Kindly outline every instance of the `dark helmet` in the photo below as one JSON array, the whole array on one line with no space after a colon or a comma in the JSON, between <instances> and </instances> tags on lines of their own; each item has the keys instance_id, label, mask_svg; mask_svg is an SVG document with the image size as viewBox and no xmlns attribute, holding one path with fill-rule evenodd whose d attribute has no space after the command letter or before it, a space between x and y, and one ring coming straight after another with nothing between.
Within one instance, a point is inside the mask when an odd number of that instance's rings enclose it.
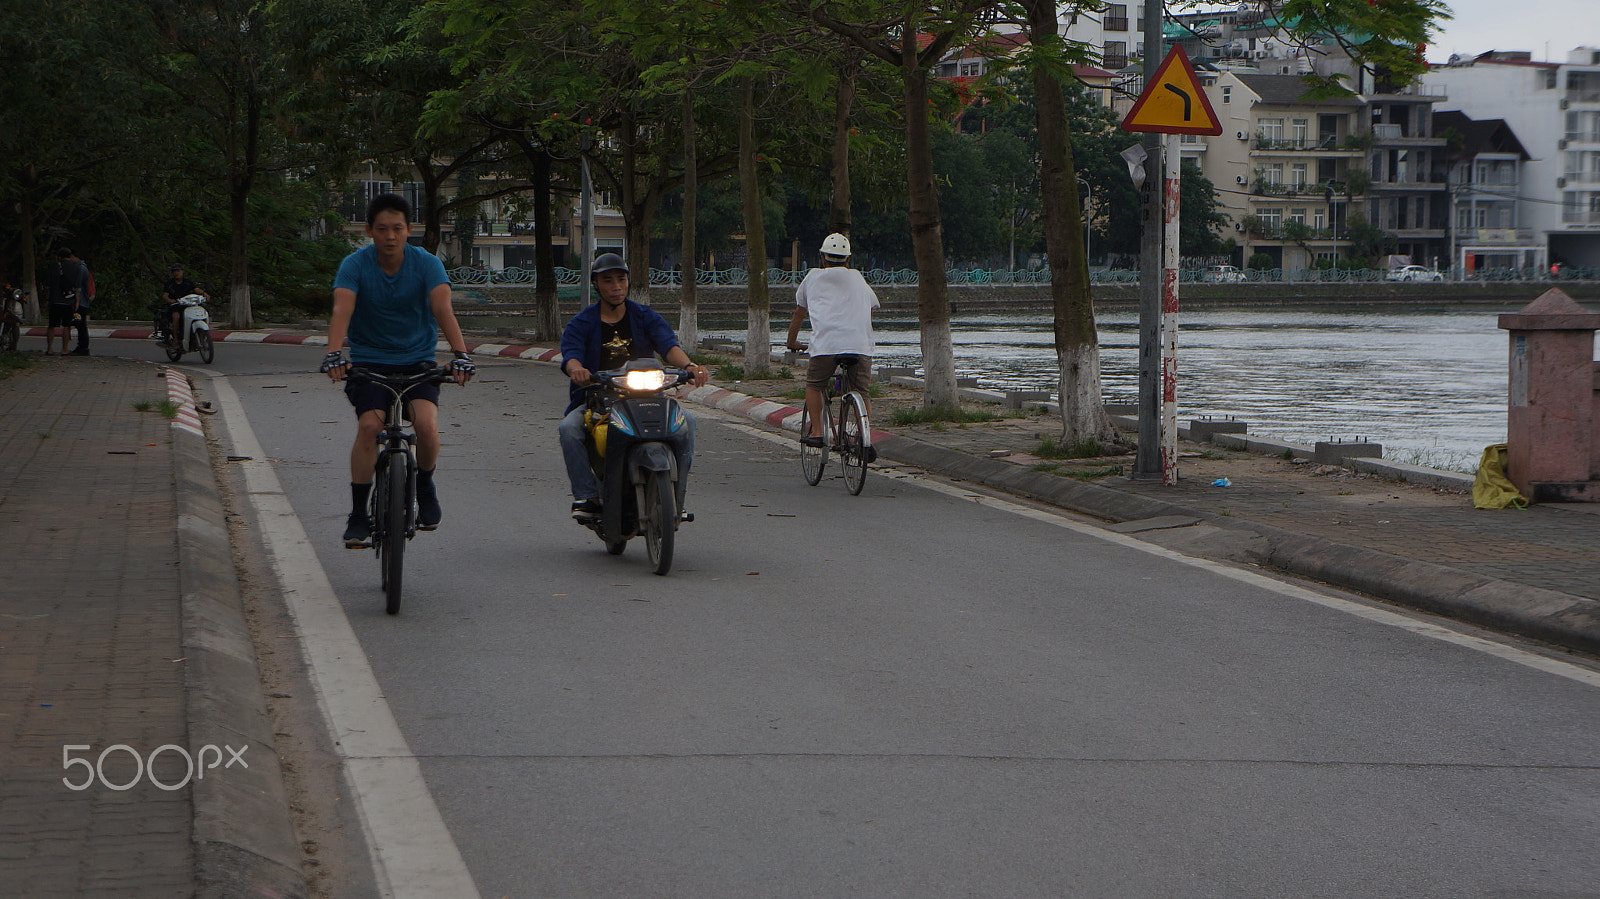
<instances>
[{"instance_id":1,"label":"dark helmet","mask_svg":"<svg viewBox=\"0 0 1600 899\"><path fill-rule=\"evenodd\" d=\"M627 272L628 268L621 256L615 253L603 253L595 259L591 269L591 278L608 271L619 271Z\"/></svg>"}]
</instances>

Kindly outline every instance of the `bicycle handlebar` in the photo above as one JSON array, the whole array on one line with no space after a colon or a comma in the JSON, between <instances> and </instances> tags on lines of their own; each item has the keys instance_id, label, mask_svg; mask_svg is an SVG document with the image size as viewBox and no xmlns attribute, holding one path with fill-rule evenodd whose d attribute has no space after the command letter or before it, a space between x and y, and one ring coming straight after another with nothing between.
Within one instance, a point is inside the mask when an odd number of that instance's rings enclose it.
<instances>
[{"instance_id":1,"label":"bicycle handlebar","mask_svg":"<svg viewBox=\"0 0 1600 899\"><path fill-rule=\"evenodd\" d=\"M453 381L453 375L448 367L437 367L408 374L386 374L373 371L351 364L346 375L347 380L355 382L363 381L378 384L403 391L411 387L426 383L445 384Z\"/></svg>"}]
</instances>

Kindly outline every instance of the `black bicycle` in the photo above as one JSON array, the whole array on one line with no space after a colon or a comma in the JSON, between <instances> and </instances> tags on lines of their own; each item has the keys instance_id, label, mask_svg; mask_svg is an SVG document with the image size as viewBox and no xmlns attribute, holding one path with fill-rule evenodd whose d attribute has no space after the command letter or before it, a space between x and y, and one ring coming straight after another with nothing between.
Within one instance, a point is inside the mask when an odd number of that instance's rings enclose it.
<instances>
[{"instance_id":1,"label":"black bicycle","mask_svg":"<svg viewBox=\"0 0 1600 899\"><path fill-rule=\"evenodd\" d=\"M858 390L845 390L845 373L860 361L859 356L843 354L837 357L839 366L824 391L821 420L821 446L808 446L804 440L811 433L809 408L802 412L800 453L803 474L808 484L814 486L821 481L830 450L838 456L847 486L853 495L859 495L864 485L868 463L875 457L871 444L866 398ZM833 399L839 397L837 417L833 414Z\"/></svg>"},{"instance_id":2,"label":"black bicycle","mask_svg":"<svg viewBox=\"0 0 1600 899\"><path fill-rule=\"evenodd\" d=\"M417 528L417 465L413 448L415 434L406 429L404 414L405 395L412 389L423 384L441 384L454 381L449 367L431 368L408 374L383 374L352 366L347 376L348 380L374 383L388 389L392 396L384 430L379 437L380 446L369 503L371 543L379 561L388 615L397 614L401 604L405 543L414 536Z\"/></svg>"}]
</instances>

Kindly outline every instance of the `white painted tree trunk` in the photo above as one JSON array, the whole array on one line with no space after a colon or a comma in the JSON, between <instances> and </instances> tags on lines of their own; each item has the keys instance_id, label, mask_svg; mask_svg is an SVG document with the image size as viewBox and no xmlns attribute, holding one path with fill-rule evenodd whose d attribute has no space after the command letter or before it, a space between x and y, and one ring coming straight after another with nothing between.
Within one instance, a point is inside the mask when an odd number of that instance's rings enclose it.
<instances>
[{"instance_id":1,"label":"white painted tree trunk","mask_svg":"<svg viewBox=\"0 0 1600 899\"><path fill-rule=\"evenodd\" d=\"M1061 444L1070 447L1089 440L1104 444L1114 442L1117 435L1103 406L1098 347L1092 344L1077 344L1058 349L1058 362L1060 369L1059 394L1063 425Z\"/></svg>"}]
</instances>

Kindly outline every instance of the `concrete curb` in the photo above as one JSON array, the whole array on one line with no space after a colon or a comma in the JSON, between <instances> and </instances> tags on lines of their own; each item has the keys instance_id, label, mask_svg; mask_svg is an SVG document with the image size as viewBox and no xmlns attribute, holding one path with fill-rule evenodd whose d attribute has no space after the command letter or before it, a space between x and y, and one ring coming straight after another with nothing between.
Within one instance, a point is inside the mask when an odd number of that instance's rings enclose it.
<instances>
[{"instance_id":1,"label":"concrete curb","mask_svg":"<svg viewBox=\"0 0 1600 899\"><path fill-rule=\"evenodd\" d=\"M199 756L193 788L196 896L202 897L270 896L294 899L308 895L265 700L255 650L248 631L219 490L197 414L191 385L181 374L168 369L168 398L180 408L172 428L178 521L177 531L188 731L191 748ZM200 747L219 747L211 768ZM240 749L242 763L234 761L230 748Z\"/></svg>"}]
</instances>

